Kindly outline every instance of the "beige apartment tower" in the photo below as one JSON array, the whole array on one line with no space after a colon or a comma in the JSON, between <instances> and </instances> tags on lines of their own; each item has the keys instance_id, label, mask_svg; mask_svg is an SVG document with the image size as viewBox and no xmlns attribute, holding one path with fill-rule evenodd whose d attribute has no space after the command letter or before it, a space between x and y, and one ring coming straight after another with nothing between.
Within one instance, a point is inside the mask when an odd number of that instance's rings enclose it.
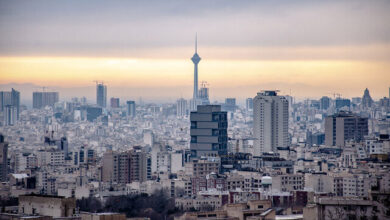
<instances>
[{"instance_id":1,"label":"beige apartment tower","mask_svg":"<svg viewBox=\"0 0 390 220\"><path fill-rule=\"evenodd\" d=\"M289 143L288 128L288 100L282 96L278 96L276 91L264 91L257 94L257 95L253 100L253 127L254 147L254 156L259 156L265 152L276 152L277 147L287 147Z\"/></svg>"},{"instance_id":2,"label":"beige apartment tower","mask_svg":"<svg viewBox=\"0 0 390 220\"><path fill-rule=\"evenodd\" d=\"M110 150L105 153L103 157L102 177L102 181L123 184L130 183L136 181L143 182L147 180L147 172L148 166L146 153L142 151L139 147L134 147L134 149L129 151L123 152L114 152Z\"/></svg>"}]
</instances>

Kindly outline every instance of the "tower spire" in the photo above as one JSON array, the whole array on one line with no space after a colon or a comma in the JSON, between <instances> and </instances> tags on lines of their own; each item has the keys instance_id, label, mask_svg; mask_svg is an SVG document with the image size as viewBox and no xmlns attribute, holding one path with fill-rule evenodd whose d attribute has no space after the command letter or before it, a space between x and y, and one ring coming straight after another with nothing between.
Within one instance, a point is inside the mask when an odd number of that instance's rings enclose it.
<instances>
[{"instance_id":1,"label":"tower spire","mask_svg":"<svg viewBox=\"0 0 390 220\"><path fill-rule=\"evenodd\" d=\"M195 53L197 53L197 34L196 32L195 45Z\"/></svg>"}]
</instances>

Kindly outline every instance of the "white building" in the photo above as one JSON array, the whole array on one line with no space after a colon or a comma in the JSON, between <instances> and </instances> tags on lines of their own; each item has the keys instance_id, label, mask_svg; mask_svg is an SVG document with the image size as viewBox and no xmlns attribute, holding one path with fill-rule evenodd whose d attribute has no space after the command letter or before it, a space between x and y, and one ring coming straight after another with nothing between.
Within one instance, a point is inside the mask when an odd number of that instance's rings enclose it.
<instances>
[{"instance_id":1,"label":"white building","mask_svg":"<svg viewBox=\"0 0 390 220\"><path fill-rule=\"evenodd\" d=\"M355 197L353 196L362 197L367 197L368 195L368 190L370 189L370 185L368 175L360 174L354 174L356 175L351 175L343 178L343 196L346 197Z\"/></svg>"},{"instance_id":2,"label":"white building","mask_svg":"<svg viewBox=\"0 0 390 220\"><path fill-rule=\"evenodd\" d=\"M43 151L38 151L37 156L38 162L38 166L52 165L53 166L61 166L65 164L65 158L64 151L53 149L49 149L51 150Z\"/></svg>"},{"instance_id":3,"label":"white building","mask_svg":"<svg viewBox=\"0 0 390 220\"><path fill-rule=\"evenodd\" d=\"M15 165L14 169L16 173L20 173L26 170L27 169L29 169L37 167L38 162L37 159L36 155L35 155L28 153L19 153L15 155Z\"/></svg>"},{"instance_id":4,"label":"white building","mask_svg":"<svg viewBox=\"0 0 390 220\"><path fill-rule=\"evenodd\" d=\"M18 114L18 110L16 106L8 105L6 106L5 106L4 123L6 126L10 126L15 125L17 120Z\"/></svg>"},{"instance_id":5,"label":"white building","mask_svg":"<svg viewBox=\"0 0 390 220\"><path fill-rule=\"evenodd\" d=\"M305 189L308 190L320 193L330 193L334 191L333 182L333 178L325 173L306 173L305 176Z\"/></svg>"},{"instance_id":6,"label":"white building","mask_svg":"<svg viewBox=\"0 0 390 220\"><path fill-rule=\"evenodd\" d=\"M168 151L163 147L165 146L158 145L154 146L151 152L151 169L152 173L161 172L176 173L180 171L184 171L183 160L183 156L181 152L174 152Z\"/></svg>"},{"instance_id":7,"label":"white building","mask_svg":"<svg viewBox=\"0 0 390 220\"><path fill-rule=\"evenodd\" d=\"M178 173L180 171L184 171L184 169L183 154L180 152L175 152L171 154L171 172L174 173Z\"/></svg>"},{"instance_id":8,"label":"white building","mask_svg":"<svg viewBox=\"0 0 390 220\"><path fill-rule=\"evenodd\" d=\"M183 117L187 115L187 101L185 99L181 98L177 100L177 116L179 117Z\"/></svg>"},{"instance_id":9,"label":"white building","mask_svg":"<svg viewBox=\"0 0 390 220\"><path fill-rule=\"evenodd\" d=\"M386 139L387 140L382 140L375 138L368 138L365 140L366 146L366 150L367 150L369 155L374 154L386 154L390 153L390 140Z\"/></svg>"},{"instance_id":10,"label":"white building","mask_svg":"<svg viewBox=\"0 0 390 220\"><path fill-rule=\"evenodd\" d=\"M144 130L143 133L143 141L145 145L153 146L154 140L154 135L152 131L150 130Z\"/></svg>"},{"instance_id":11,"label":"white building","mask_svg":"<svg viewBox=\"0 0 390 220\"><path fill-rule=\"evenodd\" d=\"M260 156L264 152L276 152L277 147L287 147L289 143L288 134L288 102L286 98L282 96L277 96L276 91L265 91L257 94L253 101L253 137L255 138L254 145L254 156Z\"/></svg>"}]
</instances>

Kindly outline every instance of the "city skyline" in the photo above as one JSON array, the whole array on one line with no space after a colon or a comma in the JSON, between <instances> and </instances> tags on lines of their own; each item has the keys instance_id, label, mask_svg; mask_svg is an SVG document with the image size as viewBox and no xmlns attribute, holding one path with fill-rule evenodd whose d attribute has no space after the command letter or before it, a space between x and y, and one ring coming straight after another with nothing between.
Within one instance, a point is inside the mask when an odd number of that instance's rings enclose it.
<instances>
[{"instance_id":1,"label":"city skyline","mask_svg":"<svg viewBox=\"0 0 390 220\"><path fill-rule=\"evenodd\" d=\"M299 220L390 219L390 50L390 0L271 1L231 0L188 1L78 0L57 1L49 0L0 0L0 219L72 220L105 219L185 220L206 219L215 220L284 219Z\"/></svg>"},{"instance_id":2,"label":"city skyline","mask_svg":"<svg viewBox=\"0 0 390 220\"><path fill-rule=\"evenodd\" d=\"M174 103L179 99L183 98L189 100L192 98L192 92L184 91L193 89L193 85L179 88L184 92L177 96L172 96L168 95L164 97L160 96L142 96L143 91L136 87L132 88L126 87L110 87L107 84L107 98L118 98L121 100L120 105L124 107L124 101L129 100L135 100L140 101L143 103L156 103L160 104L165 103ZM59 92L59 101L70 101L74 98L86 98L88 104L96 104L96 85L91 86L66 88L60 87L46 87L45 91L55 92ZM35 92L42 92L42 86L29 83L21 84L9 83L11 84L0 84L0 90L8 90L15 89L21 92L21 104L31 108L33 103L33 98L32 94ZM295 96L293 91L280 90L280 94L284 96L292 96L295 101L314 100L318 100L322 97L328 97L335 100L337 97L349 99L356 98L362 98L366 87L362 87L360 93L356 92L357 95L346 96L336 91L319 94L319 96ZM244 106L247 98L254 98L259 91L266 90L275 90L270 85L269 89L253 88L254 93L248 93L248 96L235 96L232 93L231 97L237 98L237 104ZM227 94L222 92L224 91L219 92L220 96L212 95L210 97L211 103L224 103ZM389 87L387 87L387 91L383 92L383 96L378 96L374 94L371 94L373 99L377 101L385 97L389 97ZM164 89L158 88L148 88L144 90L154 91L161 95ZM184 93L191 93L190 95L183 96ZM376 90L368 88L371 92ZM216 91L211 87L212 92ZM359 87L355 90L359 91ZM129 95L126 94L128 90Z\"/></svg>"},{"instance_id":3,"label":"city skyline","mask_svg":"<svg viewBox=\"0 0 390 220\"><path fill-rule=\"evenodd\" d=\"M388 74L390 55L388 12L390 3L382 1L372 4L362 1L349 2L345 1L315 2L308 4L293 2L287 4L245 1L238 4L232 1L221 5L216 1L198 4L169 1L165 4L157 3L150 5L120 2L109 4L97 1L92 9L87 2L52 3L38 8L36 4L1 1L0 5L1 15L0 31L5 34L0 37L0 87L5 90L10 83L22 84L29 83L39 86L64 88L61 97L69 98L83 91L91 99L94 95L81 87L93 87L92 80L104 81L109 87L108 97L115 97L124 94L133 99L142 96L146 100L192 97L193 73L192 63L188 59L193 52L193 36L197 31L203 60L199 68L200 78L210 83L210 96L212 100L222 99L225 95L242 99L255 96L258 91L265 89L279 89L284 94L290 94L299 98L316 98L333 93L339 93L348 98L360 96L365 88L369 88L373 97L377 99L388 95ZM322 22L311 22L316 16L323 17ZM101 13L95 14L95 10L104 8ZM68 16L62 8L67 10L72 16ZM351 81L346 87L345 80ZM333 16L327 16L330 10Z\"/></svg>"}]
</instances>

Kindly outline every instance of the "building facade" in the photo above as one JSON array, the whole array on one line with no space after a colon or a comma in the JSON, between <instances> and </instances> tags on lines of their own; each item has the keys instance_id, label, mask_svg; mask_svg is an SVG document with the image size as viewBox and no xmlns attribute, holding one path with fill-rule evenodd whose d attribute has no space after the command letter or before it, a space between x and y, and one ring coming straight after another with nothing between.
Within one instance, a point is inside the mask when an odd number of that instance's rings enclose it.
<instances>
[{"instance_id":1,"label":"building facade","mask_svg":"<svg viewBox=\"0 0 390 220\"><path fill-rule=\"evenodd\" d=\"M265 152L276 152L278 147L287 147L289 143L288 128L288 102L286 98L282 96L277 95L276 91L265 91L257 94L253 101L253 137L255 138L254 143L254 155L259 156Z\"/></svg>"},{"instance_id":2,"label":"building facade","mask_svg":"<svg viewBox=\"0 0 390 220\"><path fill-rule=\"evenodd\" d=\"M136 115L136 108L135 101L128 101L126 102L127 104L127 116L132 117L130 118L134 118Z\"/></svg>"},{"instance_id":3,"label":"building facade","mask_svg":"<svg viewBox=\"0 0 390 220\"><path fill-rule=\"evenodd\" d=\"M9 126L15 125L18 118L18 111L16 106L11 105L7 105L5 108L4 113L4 125Z\"/></svg>"},{"instance_id":4,"label":"building facade","mask_svg":"<svg viewBox=\"0 0 390 220\"><path fill-rule=\"evenodd\" d=\"M179 98L181 99L178 99L176 103L177 103L177 107L176 110L177 110L176 112L178 117L183 117L187 115L187 101L183 98Z\"/></svg>"},{"instance_id":5,"label":"building facade","mask_svg":"<svg viewBox=\"0 0 390 220\"><path fill-rule=\"evenodd\" d=\"M119 108L120 106L120 100L121 99L117 98L112 97L110 100L110 107L113 108Z\"/></svg>"},{"instance_id":6,"label":"building facade","mask_svg":"<svg viewBox=\"0 0 390 220\"><path fill-rule=\"evenodd\" d=\"M325 96L323 96L320 100L320 108L323 110L327 110L330 106L331 99L329 97Z\"/></svg>"},{"instance_id":7,"label":"building facade","mask_svg":"<svg viewBox=\"0 0 390 220\"><path fill-rule=\"evenodd\" d=\"M0 182L4 182L7 180L8 176L8 158L7 160L8 154L8 143L4 141L4 137L1 133L0 135Z\"/></svg>"},{"instance_id":8,"label":"building facade","mask_svg":"<svg viewBox=\"0 0 390 220\"><path fill-rule=\"evenodd\" d=\"M365 135L368 135L368 119L348 112L341 112L325 118L325 145L332 146L345 146L346 141L353 140L359 142L363 140Z\"/></svg>"},{"instance_id":9,"label":"building facade","mask_svg":"<svg viewBox=\"0 0 390 220\"><path fill-rule=\"evenodd\" d=\"M40 108L44 108L45 106L49 106L53 107L55 103L59 101L59 93L57 92L33 92L33 108L40 109Z\"/></svg>"},{"instance_id":10,"label":"building facade","mask_svg":"<svg viewBox=\"0 0 390 220\"><path fill-rule=\"evenodd\" d=\"M103 158L102 177L102 181L123 184L130 183L135 181L142 182L146 181L148 177L148 159L146 154L140 148L136 147L133 150L125 152L117 152L109 151L104 154Z\"/></svg>"},{"instance_id":11,"label":"building facade","mask_svg":"<svg viewBox=\"0 0 390 220\"><path fill-rule=\"evenodd\" d=\"M191 122L191 128L190 132L191 138L190 148L193 155L197 157L208 156L227 155L227 144L228 140L227 131L228 125L227 116L227 112L221 111L221 106L217 105L199 105L196 112L191 112L190 118Z\"/></svg>"},{"instance_id":12,"label":"building facade","mask_svg":"<svg viewBox=\"0 0 390 220\"><path fill-rule=\"evenodd\" d=\"M98 83L96 86L96 91L97 91L96 95L97 99L97 105L103 108L105 108L107 104L107 86L102 83Z\"/></svg>"},{"instance_id":13,"label":"building facade","mask_svg":"<svg viewBox=\"0 0 390 220\"><path fill-rule=\"evenodd\" d=\"M253 98L247 98L246 101L246 110L248 111L253 110Z\"/></svg>"},{"instance_id":14,"label":"building facade","mask_svg":"<svg viewBox=\"0 0 390 220\"><path fill-rule=\"evenodd\" d=\"M0 111L4 111L6 110L6 106L12 106L16 108L16 120L20 119L19 118L20 108L20 92L19 92L14 89L13 88L10 92L4 91L0 91Z\"/></svg>"}]
</instances>

